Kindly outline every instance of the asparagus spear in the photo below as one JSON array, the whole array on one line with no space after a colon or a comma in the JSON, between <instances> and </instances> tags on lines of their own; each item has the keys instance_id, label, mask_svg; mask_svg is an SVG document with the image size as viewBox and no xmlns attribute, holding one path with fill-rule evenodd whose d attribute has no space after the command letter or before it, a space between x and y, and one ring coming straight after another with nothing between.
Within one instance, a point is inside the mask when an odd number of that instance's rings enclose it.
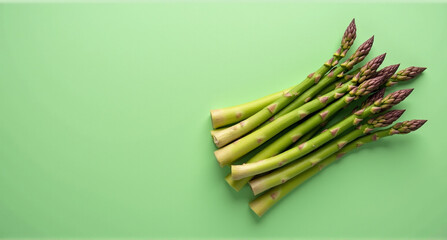
<instances>
[{"instance_id":1,"label":"asparagus spear","mask_svg":"<svg viewBox=\"0 0 447 240\"><path fill-rule=\"evenodd\" d=\"M414 89L407 89L405 90L400 90L390 94L371 105L356 112L350 116L336 124L326 131L320 134L308 141L298 146L273 157L256 162L244 164L244 165L231 165L232 177L236 180L266 172L278 168L291 162L305 155L329 141L333 139L343 132L350 128L350 127L358 125L362 120L369 116L390 108L405 99ZM368 89L357 88L350 91L367 91Z\"/></svg>"},{"instance_id":2,"label":"asparagus spear","mask_svg":"<svg viewBox=\"0 0 447 240\"><path fill-rule=\"evenodd\" d=\"M260 111L270 104L271 104L282 96L288 93L292 94L292 87L287 89L251 102L231 107L221 109L211 110L211 115L213 128L217 128L238 122L247 118ZM344 33L339 49L334 54L332 58L322 67L313 74L311 74L306 80L308 86L310 81L317 81L331 68L337 64L340 59L344 57L352 45L356 37L356 30L355 19L353 19L348 26ZM301 89L296 94L306 90Z\"/></svg>"},{"instance_id":3,"label":"asparagus spear","mask_svg":"<svg viewBox=\"0 0 447 240\"><path fill-rule=\"evenodd\" d=\"M315 96L323 89L328 85L338 78L343 77L345 72L347 72L352 69L353 66L363 60L369 52L373 44L374 36L373 36L361 45L352 56L338 67L334 69L327 75L317 84L305 92L284 108L273 116L265 125L269 124L276 119L290 112L308 102Z\"/></svg>"},{"instance_id":4,"label":"asparagus spear","mask_svg":"<svg viewBox=\"0 0 447 240\"><path fill-rule=\"evenodd\" d=\"M300 142L301 136L305 136L309 132L320 124L327 120L344 107L351 101L353 96L348 95L343 98L338 100L330 106L329 106L322 110L317 114L308 119L307 120L291 130L269 145L253 157L246 163L251 163L259 161L273 156L281 152L294 143ZM225 179L229 185L233 187L237 192L247 183L248 183L251 178L252 177L248 177L237 180L233 179L231 172ZM382 70L388 74L383 74L382 78L386 79L394 74L398 67L398 65L394 65L386 67ZM376 98L371 97L368 99L377 99L377 94ZM378 97L383 98L383 94Z\"/></svg>"},{"instance_id":5,"label":"asparagus spear","mask_svg":"<svg viewBox=\"0 0 447 240\"><path fill-rule=\"evenodd\" d=\"M352 79L350 83L347 83L343 86L319 98L315 99L296 109L281 117L276 121L268 125L262 127L258 129L246 136L229 145L215 151L215 156L222 167L233 162L239 158L262 144L286 128L297 122L312 113L324 107L328 104L344 95L345 93L350 91L358 82L362 82L374 72L384 60L386 54L382 54L368 62ZM364 82L361 89L366 88L370 91L380 86L382 79L379 80ZM363 94L354 94L349 98L345 98L348 103L359 96L364 94L361 92Z\"/></svg>"},{"instance_id":6,"label":"asparagus spear","mask_svg":"<svg viewBox=\"0 0 447 240\"><path fill-rule=\"evenodd\" d=\"M250 185L255 196L256 195L278 185L279 185L289 180L310 168L339 150L348 143L356 139L361 136L370 132L375 128L384 127L391 124L403 114L404 110L394 110L370 120L365 124L361 125L358 129L352 131L338 140L336 139L325 145L316 151L308 155L303 158L284 167L274 171L268 174L250 181Z\"/></svg>"},{"instance_id":7,"label":"asparagus spear","mask_svg":"<svg viewBox=\"0 0 447 240\"><path fill-rule=\"evenodd\" d=\"M347 145L340 150L303 173L284 183L268 191L249 203L250 207L258 216L262 216L267 211L275 204L294 189L313 176L327 166L347 153L361 146L366 143L372 142L383 138L397 134L406 134L416 130L422 126L427 120L413 120L409 121L406 121L396 124L391 128L371 133L352 142Z\"/></svg>"}]
</instances>

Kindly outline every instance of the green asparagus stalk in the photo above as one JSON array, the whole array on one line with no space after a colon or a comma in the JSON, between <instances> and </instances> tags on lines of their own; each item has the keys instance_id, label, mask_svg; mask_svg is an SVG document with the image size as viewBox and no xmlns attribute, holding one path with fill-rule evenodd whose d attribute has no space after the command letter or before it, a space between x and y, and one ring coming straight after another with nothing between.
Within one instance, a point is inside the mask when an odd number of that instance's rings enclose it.
<instances>
[{"instance_id":1,"label":"green asparagus stalk","mask_svg":"<svg viewBox=\"0 0 447 240\"><path fill-rule=\"evenodd\" d=\"M352 79L350 83L347 83L343 86L325 95L313 100L277 119L277 121L258 129L246 136L229 145L215 151L215 155L221 166L224 166L230 164L244 155L262 144L286 128L299 121L314 112L324 107L328 104L341 97L355 87L358 82L362 82L378 68L385 58L385 54L382 54L367 63ZM361 89L366 88L370 91L380 86L382 79L379 80L364 82ZM348 103L360 96L355 94L345 99ZM353 93L358 92L365 93L362 91L353 91Z\"/></svg>"},{"instance_id":2,"label":"green asparagus stalk","mask_svg":"<svg viewBox=\"0 0 447 240\"><path fill-rule=\"evenodd\" d=\"M334 69L328 74L317 84L305 92L284 108L277 113L271 118L263 125L267 125L269 124L278 118L286 114L303 105L311 100L323 89L338 78L344 77L344 74L352 69L354 65L360 62L365 58L372 46L374 40L374 36L373 36L361 45L352 56L338 67Z\"/></svg>"},{"instance_id":3,"label":"green asparagus stalk","mask_svg":"<svg viewBox=\"0 0 447 240\"><path fill-rule=\"evenodd\" d=\"M279 138L265 148L250 159L247 163L253 163L276 155L287 149L287 147L295 143L300 142L301 136L305 136L309 132L316 128L320 124L326 121L345 106L349 104L354 96L348 95L343 98L338 100L330 106L322 110L317 114L308 119ZM225 179L229 185L233 187L238 192L244 185L248 183L251 177L242 178L238 180L234 180L231 172ZM383 75L383 78L386 79L393 75L397 69L399 65L393 65L382 69L388 73ZM370 80L373 81L377 81L381 78L374 78L377 80ZM357 75L356 78L363 79L358 76ZM383 94L379 97L382 98ZM370 61L374 62L374 59ZM372 67L375 64L371 64Z\"/></svg>"},{"instance_id":4,"label":"green asparagus stalk","mask_svg":"<svg viewBox=\"0 0 447 240\"><path fill-rule=\"evenodd\" d=\"M261 98L253 101L235 106L219 109L212 110L210 111L212 123L214 129L238 122L247 118L269 105L285 94L290 91L294 87L290 87L283 90Z\"/></svg>"},{"instance_id":5,"label":"green asparagus stalk","mask_svg":"<svg viewBox=\"0 0 447 240\"><path fill-rule=\"evenodd\" d=\"M353 126L357 126L361 121L369 116L390 108L405 99L414 89L406 89L397 91L388 95L384 98L377 101L372 105L358 111L333 126L329 129L295 148L293 148L273 157L256 162L251 163L247 163L243 165L231 165L232 177L236 180L266 172L278 168L298 159L303 156L316 149L327 142L333 139L348 129ZM351 92L364 91L368 91L368 88L358 88L351 90Z\"/></svg>"},{"instance_id":6,"label":"green asparagus stalk","mask_svg":"<svg viewBox=\"0 0 447 240\"><path fill-rule=\"evenodd\" d=\"M246 134L257 127L290 103L298 96L315 84L317 84L324 75L333 67L338 64L338 61L344 57L349 49L352 45L356 36L355 22L353 20L346 30L342 40L340 48L334 53L332 58L322 65L317 71L310 74L299 84L294 87L289 91L285 92L282 96L267 106L263 108L253 115L244 120L239 123L227 128L211 131L211 134L217 147L222 147ZM358 57L347 62L349 66L356 63Z\"/></svg>"},{"instance_id":7,"label":"green asparagus stalk","mask_svg":"<svg viewBox=\"0 0 447 240\"><path fill-rule=\"evenodd\" d=\"M358 129L352 131L346 135L339 139L336 139L325 145L316 151L295 162L274 171L268 174L250 181L249 183L255 196L258 194L287 181L310 168L344 147L345 145L363 135L370 133L374 128L385 127L391 124L401 116L404 112L404 110L394 110L370 120L365 124L361 125Z\"/></svg>"},{"instance_id":8,"label":"green asparagus stalk","mask_svg":"<svg viewBox=\"0 0 447 240\"><path fill-rule=\"evenodd\" d=\"M280 200L294 189L319 172L324 168L347 153L367 143L379 140L385 137L400 134L406 134L416 130L422 126L427 120L412 120L410 121L406 121L396 124L391 128L371 133L348 144L340 150L306 171L283 184L271 189L249 203L251 209L260 217Z\"/></svg>"}]
</instances>

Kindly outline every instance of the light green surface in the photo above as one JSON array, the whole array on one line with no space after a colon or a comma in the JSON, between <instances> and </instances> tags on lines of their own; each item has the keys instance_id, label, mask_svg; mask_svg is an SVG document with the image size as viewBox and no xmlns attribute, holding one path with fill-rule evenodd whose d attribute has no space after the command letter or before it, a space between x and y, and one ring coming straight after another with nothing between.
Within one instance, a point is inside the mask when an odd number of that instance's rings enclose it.
<instances>
[{"instance_id":1,"label":"light green surface","mask_svg":"<svg viewBox=\"0 0 447 240\"><path fill-rule=\"evenodd\" d=\"M445 119L447 78L443 76L446 68L447 4L346 4L276 3L232 3L51 4L0 5L0 238L105 238L212 238L358 238L447 238L447 175ZM416 133L385 139L348 156L301 187L260 219L248 209L248 200L252 198L248 188L237 194L222 180L228 171L219 167L213 155L214 148L209 132L211 128L208 110L248 101L290 86L295 81L300 80L327 60L336 48L343 32L352 17L356 17L358 29L356 47L374 33L376 41L368 59L384 52L389 53L384 64L427 66L428 70L414 82L399 87L416 87L415 92L398 108L408 108L402 119L426 118L430 121Z\"/></svg>"}]
</instances>

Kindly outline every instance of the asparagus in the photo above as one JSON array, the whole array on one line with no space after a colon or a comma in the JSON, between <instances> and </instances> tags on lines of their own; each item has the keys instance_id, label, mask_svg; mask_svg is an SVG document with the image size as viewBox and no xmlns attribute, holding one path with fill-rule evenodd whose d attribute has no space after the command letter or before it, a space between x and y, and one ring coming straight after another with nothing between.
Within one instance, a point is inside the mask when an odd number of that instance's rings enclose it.
<instances>
[{"instance_id":1,"label":"asparagus","mask_svg":"<svg viewBox=\"0 0 447 240\"><path fill-rule=\"evenodd\" d=\"M250 102L242 104L235 106L225 108L212 110L210 111L212 123L214 129L221 127L238 122L247 118L254 114L263 108L267 106L275 101L286 93L290 91L293 87L288 88L283 90Z\"/></svg>"},{"instance_id":2,"label":"asparagus","mask_svg":"<svg viewBox=\"0 0 447 240\"><path fill-rule=\"evenodd\" d=\"M385 54L383 54L375 58L366 64L356 76L350 82L339 88L319 98L313 100L281 117L276 121L257 130L229 145L215 151L215 155L220 165L222 166L230 164L239 158L262 144L286 128L297 122L312 113L324 107L328 104L344 95L347 92L354 88L357 89L351 93L349 98L344 98L348 103L362 95L379 87L382 82L383 78L370 81L363 82L359 88L355 87L356 84L363 81L377 69L380 64L384 60Z\"/></svg>"},{"instance_id":3,"label":"asparagus","mask_svg":"<svg viewBox=\"0 0 447 240\"><path fill-rule=\"evenodd\" d=\"M338 140L336 139L325 145L316 151L295 162L268 174L250 181L250 186L254 194L256 195L278 185L279 185L289 180L310 168L339 150L345 145L363 135L371 132L374 128L385 127L391 124L403 114L404 110L394 110L370 120L365 124L361 125L358 129L352 131Z\"/></svg>"},{"instance_id":4,"label":"asparagus","mask_svg":"<svg viewBox=\"0 0 447 240\"><path fill-rule=\"evenodd\" d=\"M362 120L369 116L390 108L405 99L414 89L406 89L394 92L375 102L371 105L356 112L333 126L329 129L295 148L293 148L273 157L256 162L244 164L245 165L232 165L231 169L232 173L232 177L236 180L266 172L277 168L287 164L305 155L329 141L333 139L343 132L353 126L357 126ZM368 91L368 89L355 88L350 92L361 91Z\"/></svg>"},{"instance_id":5,"label":"asparagus","mask_svg":"<svg viewBox=\"0 0 447 240\"><path fill-rule=\"evenodd\" d=\"M330 106L322 110L317 114L308 119L307 120L288 132L272 143L257 154L246 163L256 162L273 156L281 152L294 143L300 142L301 136L305 136L309 132L320 124L321 124L352 101L353 96L349 95L343 98L338 100ZM251 177L247 177L239 180L234 180L231 172L225 179L231 187L232 186L238 192L244 185L248 183ZM385 79L393 75L397 69L399 65L394 65L383 68L383 71L387 73L382 76ZM375 82L376 81L381 78L376 78ZM383 94L378 97L382 98ZM374 58L373 60L369 61L375 62ZM376 64L372 64L369 66L373 66ZM357 76L356 78L362 79ZM372 97L368 98L371 99Z\"/></svg>"},{"instance_id":6,"label":"asparagus","mask_svg":"<svg viewBox=\"0 0 447 240\"><path fill-rule=\"evenodd\" d=\"M396 84L401 81L407 81L417 76L423 72L426 68L424 67L418 67L412 66L398 72L391 77L386 84L386 86L392 86Z\"/></svg>"},{"instance_id":7,"label":"asparagus","mask_svg":"<svg viewBox=\"0 0 447 240\"><path fill-rule=\"evenodd\" d=\"M338 78L343 77L345 72L347 72L352 69L353 66L363 60L369 52L372 46L374 40L374 36L363 43L350 58L343 63L338 67L334 69L327 75L317 84L305 92L284 108L273 116L269 121L264 124L267 125L271 122L284 115L299 107L308 102L315 96L323 89L328 85Z\"/></svg>"},{"instance_id":8,"label":"asparagus","mask_svg":"<svg viewBox=\"0 0 447 240\"><path fill-rule=\"evenodd\" d=\"M412 120L410 121L406 121L396 124L391 128L371 133L352 142L347 145L340 150L303 173L284 183L268 191L257 198L250 202L249 206L260 217L282 198L304 182L319 172L324 168L347 153L367 143L379 140L385 137L400 134L406 134L416 130L422 126L427 120Z\"/></svg>"},{"instance_id":9,"label":"asparagus","mask_svg":"<svg viewBox=\"0 0 447 240\"><path fill-rule=\"evenodd\" d=\"M337 64L340 59L344 57L349 49L352 45L356 36L356 31L355 22L353 19L352 21L346 30L341 42L340 48L334 53L332 58L325 63L316 71L308 75L306 79L285 93L275 101L260 110L255 114L235 125L224 129L211 131L211 134L217 147L222 147L246 134L257 127L290 103L298 96L315 84L317 84L322 77L332 68ZM346 64L355 64L353 59ZM236 117L240 113L236 113ZM360 56L356 57L360 59Z\"/></svg>"}]
</instances>

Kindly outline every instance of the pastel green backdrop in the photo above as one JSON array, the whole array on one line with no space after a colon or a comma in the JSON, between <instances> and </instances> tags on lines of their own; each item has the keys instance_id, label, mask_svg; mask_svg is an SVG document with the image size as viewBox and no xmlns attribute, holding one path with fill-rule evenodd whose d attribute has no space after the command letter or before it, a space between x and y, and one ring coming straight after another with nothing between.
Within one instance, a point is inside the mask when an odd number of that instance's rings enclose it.
<instances>
[{"instance_id":1,"label":"pastel green backdrop","mask_svg":"<svg viewBox=\"0 0 447 240\"><path fill-rule=\"evenodd\" d=\"M447 4L397 3L305 3L273 2L195 2L141 3L1 4L0 10L0 238L291 238L447 238L447 161L445 157L446 77ZM397 108L408 108L402 119L424 118L430 121L416 133L386 139L349 155L302 186L260 219L249 210L248 201L253 198L248 188L237 194L222 180L228 171L219 167L213 155L214 148L209 132L211 128L209 110L245 102L292 85L322 64L336 49L345 28L354 16L357 22L358 36L354 48L374 33L375 43L368 59L387 51L386 65L400 63L404 66L425 66L429 69L417 80L399 87L415 87L415 92Z\"/></svg>"}]
</instances>

